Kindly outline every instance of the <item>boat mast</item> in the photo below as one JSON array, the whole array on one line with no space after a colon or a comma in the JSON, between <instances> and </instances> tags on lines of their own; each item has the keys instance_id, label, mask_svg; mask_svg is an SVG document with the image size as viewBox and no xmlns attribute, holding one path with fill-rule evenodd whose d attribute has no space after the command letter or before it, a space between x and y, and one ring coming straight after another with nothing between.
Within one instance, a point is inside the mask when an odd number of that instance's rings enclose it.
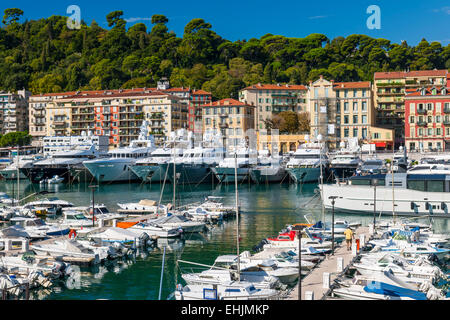
<instances>
[{"instance_id":1,"label":"boat mast","mask_svg":"<svg viewBox=\"0 0 450 320\"><path fill-rule=\"evenodd\" d=\"M173 149L173 169L174 173L173 178L173 210L175 210L176 206L176 182L177 184L176 177L176 172L175 155L175 140L174 138Z\"/></svg>"},{"instance_id":2,"label":"boat mast","mask_svg":"<svg viewBox=\"0 0 450 320\"><path fill-rule=\"evenodd\" d=\"M235 148L235 156L234 154L235 162L235 199L236 213L236 217L237 243L237 265L238 277L238 281L240 281L240 262L239 243L239 218L238 199L238 191L237 172L237 152Z\"/></svg>"},{"instance_id":3,"label":"boat mast","mask_svg":"<svg viewBox=\"0 0 450 320\"><path fill-rule=\"evenodd\" d=\"M392 179L392 209L393 221L395 224L395 209L394 192L394 164L395 150L393 145L393 156L391 165Z\"/></svg>"},{"instance_id":4,"label":"boat mast","mask_svg":"<svg viewBox=\"0 0 450 320\"><path fill-rule=\"evenodd\" d=\"M18 202L19 207L20 205L20 182L19 167L20 155L19 144L17 147L17 165L16 163L17 171L17 188Z\"/></svg>"}]
</instances>

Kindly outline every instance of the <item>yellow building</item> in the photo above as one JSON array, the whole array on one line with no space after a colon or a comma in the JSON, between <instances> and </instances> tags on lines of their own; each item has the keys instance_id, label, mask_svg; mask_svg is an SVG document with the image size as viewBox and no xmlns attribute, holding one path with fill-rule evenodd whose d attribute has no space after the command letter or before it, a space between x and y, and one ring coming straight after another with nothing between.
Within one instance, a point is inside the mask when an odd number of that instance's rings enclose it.
<instances>
[{"instance_id":1,"label":"yellow building","mask_svg":"<svg viewBox=\"0 0 450 320\"><path fill-rule=\"evenodd\" d=\"M230 98L228 99L224 99L201 106L202 110L203 132L207 131L221 133L223 137L227 138L229 146L235 146L241 144L246 138L247 131L255 128L255 106L248 105L242 102Z\"/></svg>"},{"instance_id":2,"label":"yellow building","mask_svg":"<svg viewBox=\"0 0 450 320\"><path fill-rule=\"evenodd\" d=\"M268 150L272 152L276 152L285 154L291 151L295 152L302 143L303 145L306 141L306 134L282 134L280 135L273 130L269 134L267 130L260 130L256 133L257 135L257 145L258 151L263 150Z\"/></svg>"}]
</instances>

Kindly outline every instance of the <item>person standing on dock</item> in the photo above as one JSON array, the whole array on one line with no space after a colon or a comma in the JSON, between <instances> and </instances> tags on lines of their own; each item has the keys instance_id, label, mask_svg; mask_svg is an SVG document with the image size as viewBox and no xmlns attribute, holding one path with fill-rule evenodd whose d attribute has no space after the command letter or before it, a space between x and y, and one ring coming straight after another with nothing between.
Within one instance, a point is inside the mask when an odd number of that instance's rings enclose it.
<instances>
[{"instance_id":1,"label":"person standing on dock","mask_svg":"<svg viewBox=\"0 0 450 320\"><path fill-rule=\"evenodd\" d=\"M353 237L354 239L354 234L351 228L349 226L344 232L346 240L347 247L347 251L349 251L351 250L352 242Z\"/></svg>"}]
</instances>

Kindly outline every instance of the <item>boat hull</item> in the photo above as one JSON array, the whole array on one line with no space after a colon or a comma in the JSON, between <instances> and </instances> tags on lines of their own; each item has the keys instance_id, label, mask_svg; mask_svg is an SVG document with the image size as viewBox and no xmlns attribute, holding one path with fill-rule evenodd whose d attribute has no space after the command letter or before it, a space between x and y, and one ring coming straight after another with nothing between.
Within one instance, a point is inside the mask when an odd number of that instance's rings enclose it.
<instances>
[{"instance_id":1,"label":"boat hull","mask_svg":"<svg viewBox=\"0 0 450 320\"><path fill-rule=\"evenodd\" d=\"M107 160L103 160L89 161L82 163L89 171L94 178L98 183L128 182L132 182L139 181L139 179L136 175L131 169L131 166L135 163L128 161L124 161L120 159L111 159Z\"/></svg>"},{"instance_id":2,"label":"boat hull","mask_svg":"<svg viewBox=\"0 0 450 320\"><path fill-rule=\"evenodd\" d=\"M43 180L47 179L51 179L56 175L64 179L63 182L65 183L70 181L70 170L65 167L43 167L45 168L37 167L31 168L24 168L20 169L23 174L29 178L32 183L39 183Z\"/></svg>"},{"instance_id":3,"label":"boat hull","mask_svg":"<svg viewBox=\"0 0 450 320\"><path fill-rule=\"evenodd\" d=\"M210 166L205 164L177 164L175 165L177 184L190 184L211 183L212 181L216 182L216 178L212 171ZM167 177L170 182L174 183L174 177L173 164L161 164L160 166L161 170L165 173L167 170Z\"/></svg>"},{"instance_id":4,"label":"boat hull","mask_svg":"<svg viewBox=\"0 0 450 320\"><path fill-rule=\"evenodd\" d=\"M142 181L146 183L150 183L163 182L164 180L165 175L165 171L163 171L159 165L133 165L135 166L131 166L131 169L136 176Z\"/></svg>"},{"instance_id":5,"label":"boat hull","mask_svg":"<svg viewBox=\"0 0 450 320\"><path fill-rule=\"evenodd\" d=\"M256 183L260 184L265 183L277 183L283 181L283 179L285 179L287 173L286 170L280 167L280 168L258 169L252 169L250 173L250 176L253 182Z\"/></svg>"},{"instance_id":6,"label":"boat hull","mask_svg":"<svg viewBox=\"0 0 450 320\"><path fill-rule=\"evenodd\" d=\"M394 210L395 215L404 216L412 216L416 217L421 216L446 217L450 217L450 201L446 192L429 192L413 190L401 188L396 188L394 194L394 199L395 203ZM343 184L322 185L323 202L326 209L329 210L333 208L330 197L336 196L334 207L336 211L359 214L364 213L373 215L374 211L374 187L362 185L355 186ZM376 214L388 215L393 216L392 197L392 187L379 186L376 190ZM442 203L447 204L442 209Z\"/></svg>"},{"instance_id":7,"label":"boat hull","mask_svg":"<svg viewBox=\"0 0 450 320\"><path fill-rule=\"evenodd\" d=\"M286 171L287 171L289 175L296 184L305 183L318 183L320 178L320 167L306 168L308 167L301 167L297 168L287 168Z\"/></svg>"},{"instance_id":8,"label":"boat hull","mask_svg":"<svg viewBox=\"0 0 450 320\"><path fill-rule=\"evenodd\" d=\"M239 183L241 183L250 179L250 168L237 168L236 173L235 175L235 168L214 167L216 168L212 168L212 170L219 181L219 182L224 183L234 183L236 179ZM236 178L237 175L237 180Z\"/></svg>"},{"instance_id":9,"label":"boat hull","mask_svg":"<svg viewBox=\"0 0 450 320\"><path fill-rule=\"evenodd\" d=\"M13 180L17 179L17 170L10 169L12 170L6 169L4 169L0 171L0 175L6 180ZM19 179L28 179L28 177L19 170Z\"/></svg>"}]
</instances>

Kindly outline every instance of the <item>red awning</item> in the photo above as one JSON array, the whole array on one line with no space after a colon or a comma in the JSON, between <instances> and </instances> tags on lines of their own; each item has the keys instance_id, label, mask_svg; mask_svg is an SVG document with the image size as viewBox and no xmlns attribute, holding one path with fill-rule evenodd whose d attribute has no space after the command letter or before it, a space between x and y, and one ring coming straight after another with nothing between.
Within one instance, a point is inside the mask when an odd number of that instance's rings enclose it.
<instances>
[{"instance_id":1,"label":"red awning","mask_svg":"<svg viewBox=\"0 0 450 320\"><path fill-rule=\"evenodd\" d=\"M377 142L375 143L376 147L386 147L386 142Z\"/></svg>"}]
</instances>

